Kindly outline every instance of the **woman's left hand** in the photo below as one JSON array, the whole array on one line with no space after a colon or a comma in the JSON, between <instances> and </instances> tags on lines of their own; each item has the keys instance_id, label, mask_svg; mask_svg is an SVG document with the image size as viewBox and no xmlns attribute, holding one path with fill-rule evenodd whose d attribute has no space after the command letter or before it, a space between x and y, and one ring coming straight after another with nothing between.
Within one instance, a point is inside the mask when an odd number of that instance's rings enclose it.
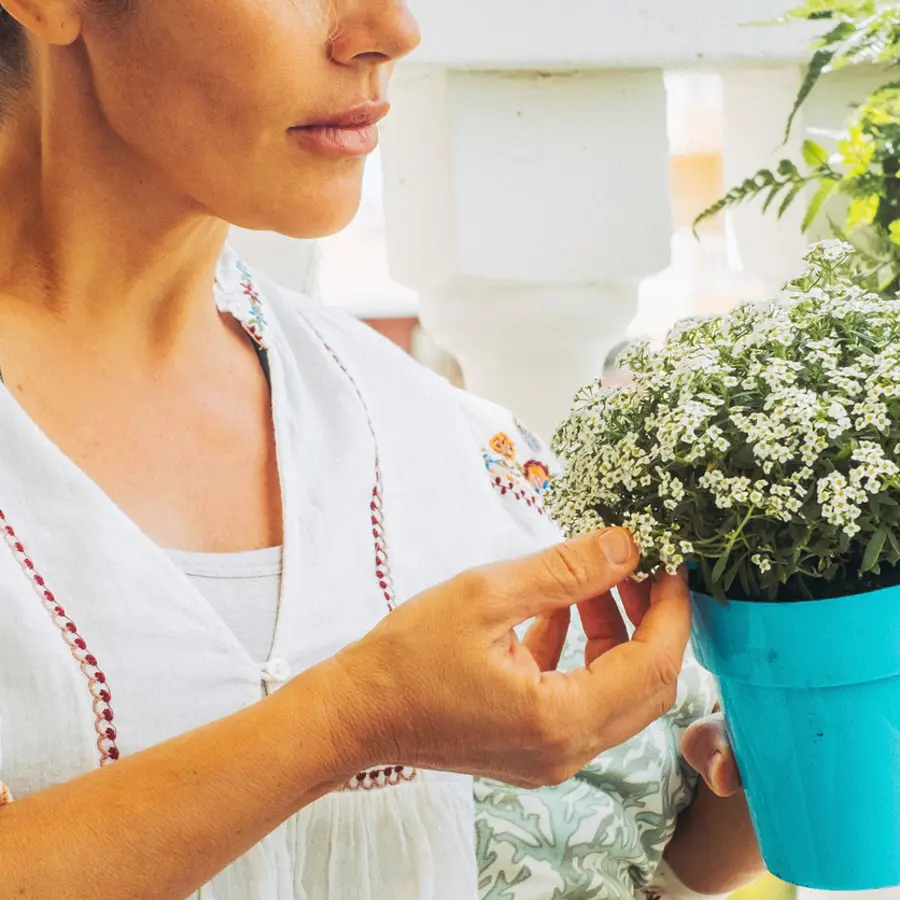
<instances>
[{"instance_id":1,"label":"woman's left hand","mask_svg":"<svg viewBox=\"0 0 900 900\"><path fill-rule=\"evenodd\" d=\"M666 850L666 858L680 881L694 891L706 895L720 895L729 894L760 877L765 871L752 825L737 766L721 712L692 723L685 733L682 742L682 753L687 762L701 775L703 780L691 805L682 813L674 836ZM715 855L708 852L711 845L716 847Z\"/></svg>"},{"instance_id":2,"label":"woman's left hand","mask_svg":"<svg viewBox=\"0 0 900 900\"><path fill-rule=\"evenodd\" d=\"M685 733L682 744L682 753L687 762L699 773L712 792L722 798L733 796L742 789L740 776L725 726L724 716L719 712L691 724Z\"/></svg>"}]
</instances>

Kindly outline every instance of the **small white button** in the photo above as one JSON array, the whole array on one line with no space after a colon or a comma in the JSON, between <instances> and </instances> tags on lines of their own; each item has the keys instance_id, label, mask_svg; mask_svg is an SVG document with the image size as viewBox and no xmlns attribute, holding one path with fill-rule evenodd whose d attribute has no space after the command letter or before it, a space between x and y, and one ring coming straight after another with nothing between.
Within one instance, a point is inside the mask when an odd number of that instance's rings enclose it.
<instances>
[{"instance_id":1,"label":"small white button","mask_svg":"<svg viewBox=\"0 0 900 900\"><path fill-rule=\"evenodd\" d=\"M285 683L291 676L291 670L289 665L284 659L276 658L268 661L262 667L262 677L265 682L274 683Z\"/></svg>"}]
</instances>

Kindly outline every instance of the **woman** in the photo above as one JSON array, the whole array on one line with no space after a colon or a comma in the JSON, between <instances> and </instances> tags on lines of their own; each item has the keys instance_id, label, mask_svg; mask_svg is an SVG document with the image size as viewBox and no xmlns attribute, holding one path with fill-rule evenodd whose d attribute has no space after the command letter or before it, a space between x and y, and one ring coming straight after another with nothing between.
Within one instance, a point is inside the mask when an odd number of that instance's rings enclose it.
<instances>
[{"instance_id":1,"label":"woman","mask_svg":"<svg viewBox=\"0 0 900 900\"><path fill-rule=\"evenodd\" d=\"M465 772L526 786L563 781L599 753L639 733L671 706L688 631L686 589L677 577L622 592L637 633L630 643L609 590L633 571L637 554L626 534L614 530L561 545L540 507L542 451L507 413L453 392L362 328L267 283L222 249L228 222L310 238L344 227L358 204L363 158L375 145L389 67L418 43L416 24L396 0L3 0L0 21L0 376L0 529L7 545L0 557L0 775L16 799L0 808L1 897L241 900L463 900L477 896L472 784ZM708 791L693 802L667 857L693 887L710 893L728 887L758 865L741 803L717 805ZM665 720L649 729L665 745L660 778L637 776L660 824L639 864L613 854L610 889L629 892L650 882L689 790L674 744L675 728ZM697 763L720 792L735 772L716 725L694 728ZM571 605L579 605L587 637L582 668L556 674ZM731 817L738 840L723 843L712 866L696 850ZM535 616L537 624L520 643L512 628Z\"/></svg>"}]
</instances>

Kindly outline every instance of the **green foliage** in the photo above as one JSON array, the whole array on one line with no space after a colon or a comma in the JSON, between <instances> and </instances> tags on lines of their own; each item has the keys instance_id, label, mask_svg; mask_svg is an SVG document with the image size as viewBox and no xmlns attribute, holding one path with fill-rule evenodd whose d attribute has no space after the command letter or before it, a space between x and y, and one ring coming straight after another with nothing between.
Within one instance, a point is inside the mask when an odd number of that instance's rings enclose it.
<instances>
[{"instance_id":1,"label":"green foliage","mask_svg":"<svg viewBox=\"0 0 900 900\"><path fill-rule=\"evenodd\" d=\"M772 210L776 197L782 198L775 209L780 218L799 198L808 196L807 186L816 188L808 203L802 227L806 232L820 220L830 199L842 195L847 205L843 221L828 220L833 235L853 243L865 264L866 287L890 293L900 286L900 80L890 80L869 95L850 118L833 155L811 139L804 142L801 161L782 160L775 170L764 169L728 192L726 196L698 216L694 227L725 210L761 198L765 212ZM883 0L808 0L777 21L781 23L799 20L827 21L831 28L817 43L785 128L789 136L797 114L823 75L848 66L866 63L900 64L900 2Z\"/></svg>"},{"instance_id":2,"label":"green foliage","mask_svg":"<svg viewBox=\"0 0 900 900\"><path fill-rule=\"evenodd\" d=\"M817 182L837 185L841 176L830 168L826 151L811 141L807 141L805 147L805 157L816 160L814 166L806 173L801 172L792 161L785 159L779 163L777 170L763 169L731 190L719 201L701 214L695 222L695 226L729 208L737 206L749 200L765 197L763 208L765 213L781 195L777 216L781 218L806 185Z\"/></svg>"}]
</instances>

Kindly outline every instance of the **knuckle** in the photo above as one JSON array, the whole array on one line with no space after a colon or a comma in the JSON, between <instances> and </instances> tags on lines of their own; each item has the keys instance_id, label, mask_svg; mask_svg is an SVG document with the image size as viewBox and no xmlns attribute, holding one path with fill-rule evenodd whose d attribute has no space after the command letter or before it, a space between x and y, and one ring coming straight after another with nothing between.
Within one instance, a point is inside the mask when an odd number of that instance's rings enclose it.
<instances>
[{"instance_id":1,"label":"knuckle","mask_svg":"<svg viewBox=\"0 0 900 900\"><path fill-rule=\"evenodd\" d=\"M527 710L526 721L527 736L530 741L545 754L552 756L564 748L566 741L566 729L565 722L561 720L555 705L551 703L537 690L530 690L525 705Z\"/></svg>"},{"instance_id":2,"label":"knuckle","mask_svg":"<svg viewBox=\"0 0 900 900\"><path fill-rule=\"evenodd\" d=\"M678 686L667 684L662 687L656 695L654 699L654 706L655 718L659 718L669 712L675 704L678 698Z\"/></svg>"},{"instance_id":3,"label":"knuckle","mask_svg":"<svg viewBox=\"0 0 900 900\"><path fill-rule=\"evenodd\" d=\"M547 574L551 580L565 593L576 592L587 585L589 581L589 574L584 562L569 544L558 544L548 549L543 556Z\"/></svg>"},{"instance_id":4,"label":"knuckle","mask_svg":"<svg viewBox=\"0 0 900 900\"><path fill-rule=\"evenodd\" d=\"M675 705L677 700L677 685L667 685L660 690L657 697L656 719L663 716L670 712Z\"/></svg>"},{"instance_id":5,"label":"knuckle","mask_svg":"<svg viewBox=\"0 0 900 900\"><path fill-rule=\"evenodd\" d=\"M664 692L667 696L671 694L673 704L677 693L678 681L682 667L681 660L667 653L660 653L653 656L649 668L649 675L651 688Z\"/></svg>"},{"instance_id":6,"label":"knuckle","mask_svg":"<svg viewBox=\"0 0 900 900\"><path fill-rule=\"evenodd\" d=\"M496 592L496 587L495 579L488 568L471 569L455 578L455 584L458 590L468 599L488 598Z\"/></svg>"},{"instance_id":7,"label":"knuckle","mask_svg":"<svg viewBox=\"0 0 900 900\"><path fill-rule=\"evenodd\" d=\"M563 763L556 762L547 765L542 774L542 785L555 786L560 785L571 779L575 775L578 770L571 765Z\"/></svg>"},{"instance_id":8,"label":"knuckle","mask_svg":"<svg viewBox=\"0 0 900 900\"><path fill-rule=\"evenodd\" d=\"M667 713L676 705L678 697L678 691L677 684L673 684L668 687L664 694L665 712Z\"/></svg>"}]
</instances>

